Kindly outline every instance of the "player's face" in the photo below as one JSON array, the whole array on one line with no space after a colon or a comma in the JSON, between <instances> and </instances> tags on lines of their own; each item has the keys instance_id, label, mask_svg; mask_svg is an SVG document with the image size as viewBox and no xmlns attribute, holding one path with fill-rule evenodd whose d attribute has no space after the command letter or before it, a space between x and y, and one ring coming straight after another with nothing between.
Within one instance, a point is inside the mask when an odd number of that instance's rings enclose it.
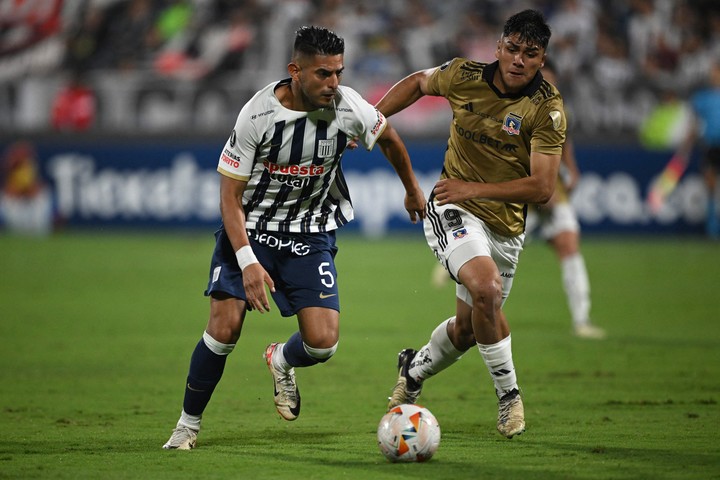
<instances>
[{"instance_id":1,"label":"player's face","mask_svg":"<svg viewBox=\"0 0 720 480\"><path fill-rule=\"evenodd\" d=\"M290 72L293 79L298 84L301 107L305 110L313 110L330 106L334 99L344 70L343 55L316 55L305 57L290 66L295 65L295 69Z\"/></svg>"},{"instance_id":2,"label":"player's face","mask_svg":"<svg viewBox=\"0 0 720 480\"><path fill-rule=\"evenodd\" d=\"M545 49L539 46L520 42L518 33L507 37L503 37L499 40L495 56L499 62L499 67L494 79L495 86L503 93L518 93L532 81L539 69L543 66L545 58Z\"/></svg>"}]
</instances>

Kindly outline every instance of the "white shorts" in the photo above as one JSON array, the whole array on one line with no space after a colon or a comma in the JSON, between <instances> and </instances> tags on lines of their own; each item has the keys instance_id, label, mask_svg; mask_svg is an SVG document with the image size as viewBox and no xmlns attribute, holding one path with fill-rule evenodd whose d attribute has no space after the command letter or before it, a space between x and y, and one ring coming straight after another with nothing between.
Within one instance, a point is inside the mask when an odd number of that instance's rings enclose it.
<instances>
[{"instance_id":1,"label":"white shorts","mask_svg":"<svg viewBox=\"0 0 720 480\"><path fill-rule=\"evenodd\" d=\"M427 242L440 262L457 282L459 269L469 260L478 256L487 256L492 258L499 270L502 282L502 291L503 303L509 296L523 243L525 234L513 237L500 235L490 230L483 221L454 204L440 206L431 201L427 207L427 215L424 221L424 229ZM462 284L458 283L456 290L457 297L471 305L472 301L468 291Z\"/></svg>"},{"instance_id":2,"label":"white shorts","mask_svg":"<svg viewBox=\"0 0 720 480\"><path fill-rule=\"evenodd\" d=\"M545 240L551 240L559 234L563 232L579 232L580 226L574 209L570 203L564 202L556 205L550 208L537 209L533 209L528 213L527 229L528 233L538 227L540 236Z\"/></svg>"}]
</instances>

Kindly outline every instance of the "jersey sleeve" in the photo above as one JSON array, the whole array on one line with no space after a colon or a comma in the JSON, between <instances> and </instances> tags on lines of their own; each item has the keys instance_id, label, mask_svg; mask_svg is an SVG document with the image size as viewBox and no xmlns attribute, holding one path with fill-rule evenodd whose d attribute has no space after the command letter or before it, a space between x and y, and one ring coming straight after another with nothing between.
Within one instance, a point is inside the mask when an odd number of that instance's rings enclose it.
<instances>
[{"instance_id":1,"label":"jersey sleeve","mask_svg":"<svg viewBox=\"0 0 720 480\"><path fill-rule=\"evenodd\" d=\"M382 134L386 127L388 122L384 115L362 97L359 93L348 87L344 87L342 91L342 100L338 108L338 114L344 118L343 124L350 136L358 138L369 152L373 148L377 140Z\"/></svg>"},{"instance_id":2,"label":"jersey sleeve","mask_svg":"<svg viewBox=\"0 0 720 480\"><path fill-rule=\"evenodd\" d=\"M429 95L448 97L451 92L451 85L453 84L453 80L461 64L463 63L464 59L460 58L454 58L441 65L432 73L428 79L426 87Z\"/></svg>"},{"instance_id":3,"label":"jersey sleeve","mask_svg":"<svg viewBox=\"0 0 720 480\"><path fill-rule=\"evenodd\" d=\"M224 146L220 156L217 169L219 173L232 178L245 181L249 180L251 173L256 150L260 143L256 122L251 120L249 112L248 103L241 110L237 118L236 123L229 137Z\"/></svg>"},{"instance_id":4,"label":"jersey sleeve","mask_svg":"<svg viewBox=\"0 0 720 480\"><path fill-rule=\"evenodd\" d=\"M566 138L567 122L562 99L558 94L544 103L538 111L537 123L531 138L531 151L552 155L560 155Z\"/></svg>"}]
</instances>

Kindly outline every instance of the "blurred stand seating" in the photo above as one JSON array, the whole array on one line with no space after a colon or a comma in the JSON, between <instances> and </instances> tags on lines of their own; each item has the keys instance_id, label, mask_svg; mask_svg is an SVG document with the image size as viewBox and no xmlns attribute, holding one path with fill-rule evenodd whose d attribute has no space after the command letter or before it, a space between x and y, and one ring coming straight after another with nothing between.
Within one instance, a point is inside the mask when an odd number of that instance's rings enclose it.
<instances>
[{"instance_id":1,"label":"blurred stand seating","mask_svg":"<svg viewBox=\"0 0 720 480\"><path fill-rule=\"evenodd\" d=\"M346 0L92 0L47 0L4 3L0 15L0 131L5 137L60 131L64 133L90 131L107 134L226 136L242 104L262 86L286 75L287 58L294 29L307 23L324 24L346 37L346 83L375 101L391 85L413 71L440 64L458 55L491 63L502 19L529 4L521 0L444 0L367 0L359 3ZM559 68L559 82L577 139L635 139L645 117L655 109L668 89L683 99L707 82L707 57L720 55L720 3L708 0L543 0L531 4L545 13L554 32L549 53ZM392 120L401 133L411 136L445 138L448 110L443 102L424 101L418 108Z\"/></svg>"}]
</instances>

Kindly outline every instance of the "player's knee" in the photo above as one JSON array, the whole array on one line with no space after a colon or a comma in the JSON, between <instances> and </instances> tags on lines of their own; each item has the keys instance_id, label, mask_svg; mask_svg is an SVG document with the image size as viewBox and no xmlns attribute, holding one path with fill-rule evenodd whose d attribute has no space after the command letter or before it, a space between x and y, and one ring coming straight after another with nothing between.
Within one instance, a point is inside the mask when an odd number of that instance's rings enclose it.
<instances>
[{"instance_id":1,"label":"player's knee","mask_svg":"<svg viewBox=\"0 0 720 480\"><path fill-rule=\"evenodd\" d=\"M222 343L217 340L206 331L203 334L203 341L209 350L218 355L227 355L232 352L236 345L235 343Z\"/></svg>"},{"instance_id":2,"label":"player's knee","mask_svg":"<svg viewBox=\"0 0 720 480\"><path fill-rule=\"evenodd\" d=\"M473 282L469 285L465 285L469 292L473 301L473 308L480 308L484 311L494 311L499 304L501 303L503 294L501 281L490 279L489 280L481 281L480 280Z\"/></svg>"},{"instance_id":3,"label":"player's knee","mask_svg":"<svg viewBox=\"0 0 720 480\"><path fill-rule=\"evenodd\" d=\"M303 344L305 350L308 355L319 362L323 363L330 359L335 353L337 349L338 344L337 341L334 345L328 348L320 348L312 347L304 343Z\"/></svg>"}]
</instances>

